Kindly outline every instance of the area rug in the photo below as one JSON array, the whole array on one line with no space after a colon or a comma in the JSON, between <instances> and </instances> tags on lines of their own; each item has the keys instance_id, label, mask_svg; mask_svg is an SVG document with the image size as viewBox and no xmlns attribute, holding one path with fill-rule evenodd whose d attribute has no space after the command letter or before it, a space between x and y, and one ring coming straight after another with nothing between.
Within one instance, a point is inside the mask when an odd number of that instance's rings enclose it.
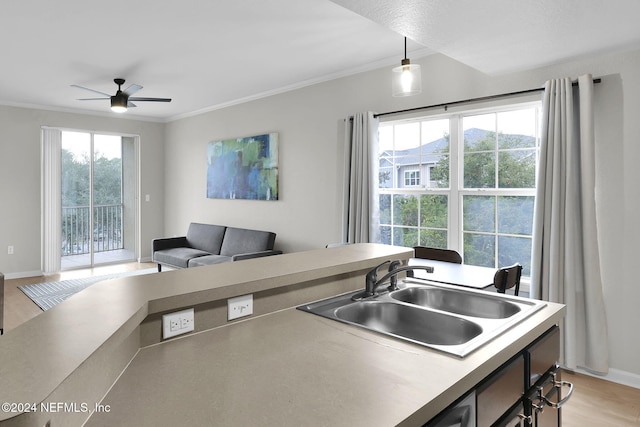
<instances>
[{"instance_id":1,"label":"area rug","mask_svg":"<svg viewBox=\"0 0 640 427\"><path fill-rule=\"evenodd\" d=\"M18 288L28 297L44 311L46 311L56 305L78 292L94 284L105 280L123 277L148 274L157 272L157 268L144 269L112 274L59 281L20 286Z\"/></svg>"}]
</instances>

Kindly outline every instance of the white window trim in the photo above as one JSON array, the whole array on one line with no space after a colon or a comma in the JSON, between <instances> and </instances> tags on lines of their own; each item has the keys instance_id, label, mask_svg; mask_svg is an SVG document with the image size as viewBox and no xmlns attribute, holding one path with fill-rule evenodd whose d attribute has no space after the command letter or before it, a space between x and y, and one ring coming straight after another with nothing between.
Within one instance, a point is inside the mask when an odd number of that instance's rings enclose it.
<instances>
[{"instance_id":1,"label":"white window trim","mask_svg":"<svg viewBox=\"0 0 640 427\"><path fill-rule=\"evenodd\" d=\"M448 247L462 253L464 235L462 231L463 214L462 205L463 196L482 194L497 196L519 195L526 196L535 196L535 189L467 189L461 188L464 158L460 155L462 148L460 137L463 133L463 116L487 113L506 112L541 105L540 95L530 95L515 99L513 98L497 100L481 104L472 109L467 106L457 106L449 109L447 113L434 113L416 112L406 115L401 118L388 116L381 118L381 126L388 122L399 123L425 120L450 119L450 136L449 153L452 159L458 160L450 163L449 189L438 189L422 186L418 188L386 189L380 189L383 194L412 194L418 196L422 194L449 194L448 237ZM522 277L521 289L524 293L529 291L529 278ZM458 217L454 220L453 215Z\"/></svg>"},{"instance_id":2,"label":"white window trim","mask_svg":"<svg viewBox=\"0 0 640 427\"><path fill-rule=\"evenodd\" d=\"M422 180L421 173L420 169L406 169L408 170L404 170L404 184L405 188L418 187L422 186L421 185ZM416 184L411 184L406 182L409 181L413 181L411 180L416 181L417 179L418 183ZM413 177L409 176L408 178L407 174L415 174Z\"/></svg>"}]
</instances>

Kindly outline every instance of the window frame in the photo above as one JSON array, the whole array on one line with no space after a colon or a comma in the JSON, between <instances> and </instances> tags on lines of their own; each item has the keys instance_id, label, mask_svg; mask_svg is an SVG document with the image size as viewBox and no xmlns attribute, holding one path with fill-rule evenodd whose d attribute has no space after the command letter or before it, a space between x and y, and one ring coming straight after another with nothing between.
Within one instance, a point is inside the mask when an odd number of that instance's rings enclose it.
<instances>
[{"instance_id":1,"label":"window frame","mask_svg":"<svg viewBox=\"0 0 640 427\"><path fill-rule=\"evenodd\" d=\"M421 173L420 169L407 169L403 171L404 173L404 188L408 188L419 187L421 186Z\"/></svg>"},{"instance_id":2,"label":"window frame","mask_svg":"<svg viewBox=\"0 0 640 427\"><path fill-rule=\"evenodd\" d=\"M465 196L476 196L480 195L496 197L496 204L500 196L530 196L535 198L536 188L498 188L498 167L496 167L496 175L495 188L464 188L464 144L463 117L482 114L509 112L533 107L537 107L536 122L536 143L534 148L536 157L536 165L539 158L540 148L541 129L540 125L542 106L540 96L528 96L488 102L471 108L467 106L452 108L444 113L440 112L430 113L426 112L406 114L400 117L396 115L392 117L381 117L380 126L388 126L403 123L419 122L442 119L449 119L449 154L450 158L449 169L449 188L437 188L425 185L422 179L420 187L390 188L379 188L380 194L389 194L393 205L393 197L398 194L417 197L419 202L421 195L444 194L448 196L447 234L447 247L463 253L465 232L463 228L464 215L463 202ZM391 234L393 240L393 231L398 227L425 229L419 222L417 226L407 226L400 224L395 224L392 207L390 219ZM486 234L492 235L496 242L502 236L511 236L512 234L499 232L497 220L497 208L494 214L496 222L494 231ZM494 244L494 264L498 263L498 254L499 246ZM495 149L496 154L500 153L500 148L497 143ZM523 282L527 279L523 275ZM500 165L498 159L496 166ZM535 180L537 181L537 168ZM518 237L522 235L513 235Z\"/></svg>"}]
</instances>

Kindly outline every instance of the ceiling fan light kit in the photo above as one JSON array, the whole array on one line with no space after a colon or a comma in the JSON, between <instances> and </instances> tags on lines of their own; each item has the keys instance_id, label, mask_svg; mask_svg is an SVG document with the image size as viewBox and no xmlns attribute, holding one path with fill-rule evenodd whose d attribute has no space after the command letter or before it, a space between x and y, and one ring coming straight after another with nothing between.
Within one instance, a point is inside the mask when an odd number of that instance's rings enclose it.
<instances>
[{"instance_id":1,"label":"ceiling fan light kit","mask_svg":"<svg viewBox=\"0 0 640 427\"><path fill-rule=\"evenodd\" d=\"M123 97L116 96L112 96L111 99L111 110L114 112L119 113L123 113L127 111L127 100Z\"/></svg>"},{"instance_id":2,"label":"ceiling fan light kit","mask_svg":"<svg viewBox=\"0 0 640 427\"><path fill-rule=\"evenodd\" d=\"M104 96L100 98L84 98L79 100L83 101L94 100L104 100L109 99L111 104L111 111L118 113L123 113L128 110L126 109L137 106L131 101L144 102L171 102L171 98L159 98L137 97L132 97L133 94L143 88L141 85L133 84L123 91L120 87L125 83L125 79L117 78L113 81L119 86L116 94L112 96L103 92L77 85L72 85L70 86L75 87L102 95Z\"/></svg>"},{"instance_id":3,"label":"ceiling fan light kit","mask_svg":"<svg viewBox=\"0 0 640 427\"><path fill-rule=\"evenodd\" d=\"M401 62L401 65L392 69L392 95L396 97L410 96L420 94L422 89L421 80L421 67L417 64L411 64L409 59L407 58L406 37L404 39L404 58Z\"/></svg>"}]
</instances>

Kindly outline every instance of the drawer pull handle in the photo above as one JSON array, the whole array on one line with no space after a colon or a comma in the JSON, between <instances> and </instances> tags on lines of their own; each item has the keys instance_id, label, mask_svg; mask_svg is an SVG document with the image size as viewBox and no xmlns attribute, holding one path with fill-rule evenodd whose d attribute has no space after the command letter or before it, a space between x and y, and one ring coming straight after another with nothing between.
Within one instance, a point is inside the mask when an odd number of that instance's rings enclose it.
<instances>
[{"instance_id":1,"label":"drawer pull handle","mask_svg":"<svg viewBox=\"0 0 640 427\"><path fill-rule=\"evenodd\" d=\"M565 381L558 381L560 382L554 380L553 386L560 390L563 387L568 387L569 389L565 397L556 403L549 400L543 395L541 393L541 399L549 406L555 409L561 408L571 397L574 390L574 386L571 382Z\"/></svg>"},{"instance_id":2,"label":"drawer pull handle","mask_svg":"<svg viewBox=\"0 0 640 427\"><path fill-rule=\"evenodd\" d=\"M562 387L568 387L569 389L565 397L558 402L553 402L547 398L544 393L543 387L538 387L538 395L539 403L534 405L537 410L541 412L543 411L545 405L555 409L561 408L571 397L574 389L574 385L570 382L566 381L555 381L555 375L553 375L553 385L557 390L559 394Z\"/></svg>"},{"instance_id":3,"label":"drawer pull handle","mask_svg":"<svg viewBox=\"0 0 640 427\"><path fill-rule=\"evenodd\" d=\"M525 425L533 425L532 416L530 415L525 415L520 413L518 416L521 421L520 421L519 425L522 425L523 420L524 421L528 424Z\"/></svg>"}]
</instances>

